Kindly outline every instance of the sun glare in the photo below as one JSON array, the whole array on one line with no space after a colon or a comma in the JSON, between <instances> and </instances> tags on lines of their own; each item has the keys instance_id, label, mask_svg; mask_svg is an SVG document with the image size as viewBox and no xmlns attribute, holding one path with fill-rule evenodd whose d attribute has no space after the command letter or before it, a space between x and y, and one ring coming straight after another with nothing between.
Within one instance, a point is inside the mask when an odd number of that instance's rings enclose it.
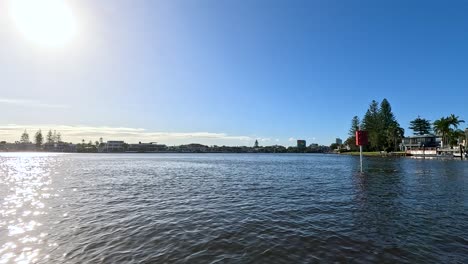
<instances>
[{"instance_id":1,"label":"sun glare","mask_svg":"<svg viewBox=\"0 0 468 264\"><path fill-rule=\"evenodd\" d=\"M18 29L27 39L44 46L60 46L65 44L71 40L75 35L77 30L76 22L71 10L64 0L10 0L10 11L14 21Z\"/></svg>"}]
</instances>

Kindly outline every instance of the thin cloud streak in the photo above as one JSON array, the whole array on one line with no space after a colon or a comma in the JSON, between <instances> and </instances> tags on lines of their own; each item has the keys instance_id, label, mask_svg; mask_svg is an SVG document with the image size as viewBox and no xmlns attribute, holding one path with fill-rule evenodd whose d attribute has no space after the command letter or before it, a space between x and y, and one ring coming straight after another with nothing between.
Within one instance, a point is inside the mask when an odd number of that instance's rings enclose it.
<instances>
[{"instance_id":1,"label":"thin cloud streak","mask_svg":"<svg viewBox=\"0 0 468 264\"><path fill-rule=\"evenodd\" d=\"M69 106L67 105L57 104L53 104L43 103L36 100L24 99L1 98L0 98L0 104L6 104L20 106L26 107L41 108L69 108Z\"/></svg>"},{"instance_id":2,"label":"thin cloud streak","mask_svg":"<svg viewBox=\"0 0 468 264\"><path fill-rule=\"evenodd\" d=\"M23 131L27 130L30 135L30 139L33 139L34 134L37 130L41 129L44 136L49 129L54 130L61 133L63 140L69 142L81 142L81 140L89 141L90 140L94 141L102 137L105 141L110 140L124 140L129 143L144 142L158 142L166 144L175 144L198 143L214 145L215 144L238 145L252 145L256 139L262 142L266 142L271 141L271 138L267 138L239 135L231 135L224 133L202 132L158 132L148 131L142 128L114 127L103 126L99 127L76 125L77 126L61 125L23 125L10 124L6 125L0 125L0 140L14 141L18 140Z\"/></svg>"}]
</instances>

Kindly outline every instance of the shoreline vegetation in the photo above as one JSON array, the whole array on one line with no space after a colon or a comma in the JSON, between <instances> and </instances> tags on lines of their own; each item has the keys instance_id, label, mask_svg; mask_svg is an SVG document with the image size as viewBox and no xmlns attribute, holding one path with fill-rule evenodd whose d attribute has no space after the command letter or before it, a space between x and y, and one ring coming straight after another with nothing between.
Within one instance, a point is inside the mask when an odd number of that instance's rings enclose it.
<instances>
[{"instance_id":1,"label":"shoreline vegetation","mask_svg":"<svg viewBox=\"0 0 468 264\"><path fill-rule=\"evenodd\" d=\"M101 152L97 151L93 152L89 151L85 152L73 151L59 151L37 150L1 150L0 148L0 153L43 153L86 153L97 154L95 153L104 154L175 154L179 153L184 154L230 154L228 153L237 154L324 154L342 156L358 156L361 154L359 152L351 151L344 152L328 151L324 152L314 151L307 151L301 152L297 151L271 152L258 150L246 151L208 151L179 151L175 150L159 151L147 152L149 151L135 152L124 151L122 152ZM400 152L376 152L363 152L363 156L368 157L401 157L408 156L404 151ZM227 147L230 148L239 148L237 147Z\"/></svg>"},{"instance_id":2,"label":"shoreline vegetation","mask_svg":"<svg viewBox=\"0 0 468 264\"><path fill-rule=\"evenodd\" d=\"M410 136L405 139L405 131L400 125L392 111L392 107L386 98L379 103L373 99L368 109L361 120L357 115L352 118L348 136L344 143L338 137L335 143L328 146L313 144L306 146L305 140L297 140L297 146L286 147L281 145L259 146L257 139L252 146L230 146L206 145L195 143L173 146L169 146L155 142L130 144L123 141L104 141L102 137L95 141L82 139L80 143L65 142L60 132L49 130L45 137L39 129L34 135L34 144L30 138L29 134L26 130L20 135L20 140L13 143L9 143L5 141L0 141L0 152L54 152L77 153L96 153L100 152L111 153L235 153L331 153L345 155L359 155L359 148L356 144L356 139L355 135L357 130L364 130L368 132L369 145L363 146L363 155L371 157L406 156L407 149L423 149L432 148L453 149L455 145L461 149L467 148L468 128L464 131L458 127L465 121L453 114L439 119L432 122L419 116L408 124L413 133L414 137L432 137L434 141L430 145L425 141L415 144Z\"/></svg>"},{"instance_id":3,"label":"shoreline vegetation","mask_svg":"<svg viewBox=\"0 0 468 264\"><path fill-rule=\"evenodd\" d=\"M110 152L88 151L59 151L37 150L19 150L21 149L13 150L1 150L0 148L0 153L12 153L16 152L31 153L87 153L118 154L157 154L184 153L188 154L192 153L203 154L203 153L210 154L230 154L228 153L236 154L240 154L244 153L249 154L330 154L339 155L341 154L336 152L330 151L293 151L289 150L285 151L279 151L257 150L245 150L232 150L228 149L226 150L212 151L208 150L204 151L187 151L177 150L155 151L118 151ZM239 148L237 147L226 147L229 148Z\"/></svg>"},{"instance_id":4,"label":"shoreline vegetation","mask_svg":"<svg viewBox=\"0 0 468 264\"><path fill-rule=\"evenodd\" d=\"M355 134L357 130L364 130L368 132L369 145L363 146L363 151L370 156L375 156L381 154L369 154L372 153L396 153L407 150L406 146L403 140L405 137L405 130L400 125L392 111L392 107L387 99L383 99L380 104L373 99L368 109L361 120L358 116L354 116L351 121L351 126L348 133L348 137L342 146L332 146L332 149L338 149L338 152L359 152L359 148L355 143L356 139ZM430 120L423 118L418 115L415 119L409 122L409 129L413 131L413 137L424 136L429 136L439 139L430 146L425 142L420 142L421 144L415 147L423 149L426 147L441 148L451 148L462 145L467 146L468 128L464 130L460 129L460 125L466 122L458 116L452 114L446 117L442 117L432 122ZM415 144L412 144L413 149Z\"/></svg>"},{"instance_id":5,"label":"shoreline vegetation","mask_svg":"<svg viewBox=\"0 0 468 264\"><path fill-rule=\"evenodd\" d=\"M407 156L406 152L402 151L394 152L382 152L375 151L371 152L363 152L363 156L370 157L403 157ZM359 156L360 154L360 152L352 151L350 152L343 152L338 154L342 155L355 156Z\"/></svg>"},{"instance_id":6,"label":"shoreline vegetation","mask_svg":"<svg viewBox=\"0 0 468 264\"><path fill-rule=\"evenodd\" d=\"M316 144L312 144L309 146L291 146L287 147L279 145L264 146L260 146L256 140L254 146L223 146L213 145L209 146L201 144L194 143L175 146L170 146L154 142L146 143L141 142L133 144L122 141L110 141L104 142L102 137L97 141L93 142L91 141L87 142L83 139L81 143L76 144L69 142L64 142L60 133L49 131L44 142L41 130L37 131L35 135L35 144L30 141L28 132L25 130L18 141L11 143L4 141L0 141L0 152L51 152L74 153L331 153L332 151L329 146L325 146Z\"/></svg>"}]
</instances>

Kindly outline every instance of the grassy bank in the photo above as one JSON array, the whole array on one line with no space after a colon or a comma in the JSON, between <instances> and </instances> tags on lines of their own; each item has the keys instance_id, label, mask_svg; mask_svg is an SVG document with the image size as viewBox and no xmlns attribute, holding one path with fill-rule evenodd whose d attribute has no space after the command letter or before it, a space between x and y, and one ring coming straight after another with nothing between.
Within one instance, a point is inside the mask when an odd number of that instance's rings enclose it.
<instances>
[{"instance_id":1,"label":"grassy bank","mask_svg":"<svg viewBox=\"0 0 468 264\"><path fill-rule=\"evenodd\" d=\"M375 157L396 156L405 156L405 152L393 152L389 153L373 152L363 152L363 156L371 157ZM343 155L347 155L358 156L361 154L358 152L344 152L339 154Z\"/></svg>"}]
</instances>

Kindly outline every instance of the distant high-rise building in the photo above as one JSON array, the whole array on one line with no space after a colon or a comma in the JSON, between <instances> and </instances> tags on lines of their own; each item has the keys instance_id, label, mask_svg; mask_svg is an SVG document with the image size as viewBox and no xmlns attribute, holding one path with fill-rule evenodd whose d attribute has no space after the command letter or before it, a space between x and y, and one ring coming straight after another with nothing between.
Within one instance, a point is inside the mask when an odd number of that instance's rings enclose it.
<instances>
[{"instance_id":1,"label":"distant high-rise building","mask_svg":"<svg viewBox=\"0 0 468 264\"><path fill-rule=\"evenodd\" d=\"M338 145L342 145L342 139L338 138L336 138L336 144Z\"/></svg>"},{"instance_id":2,"label":"distant high-rise building","mask_svg":"<svg viewBox=\"0 0 468 264\"><path fill-rule=\"evenodd\" d=\"M297 148L301 149L306 148L306 140L297 140Z\"/></svg>"},{"instance_id":3,"label":"distant high-rise building","mask_svg":"<svg viewBox=\"0 0 468 264\"><path fill-rule=\"evenodd\" d=\"M257 148L259 147L258 140L255 140L254 147Z\"/></svg>"}]
</instances>

